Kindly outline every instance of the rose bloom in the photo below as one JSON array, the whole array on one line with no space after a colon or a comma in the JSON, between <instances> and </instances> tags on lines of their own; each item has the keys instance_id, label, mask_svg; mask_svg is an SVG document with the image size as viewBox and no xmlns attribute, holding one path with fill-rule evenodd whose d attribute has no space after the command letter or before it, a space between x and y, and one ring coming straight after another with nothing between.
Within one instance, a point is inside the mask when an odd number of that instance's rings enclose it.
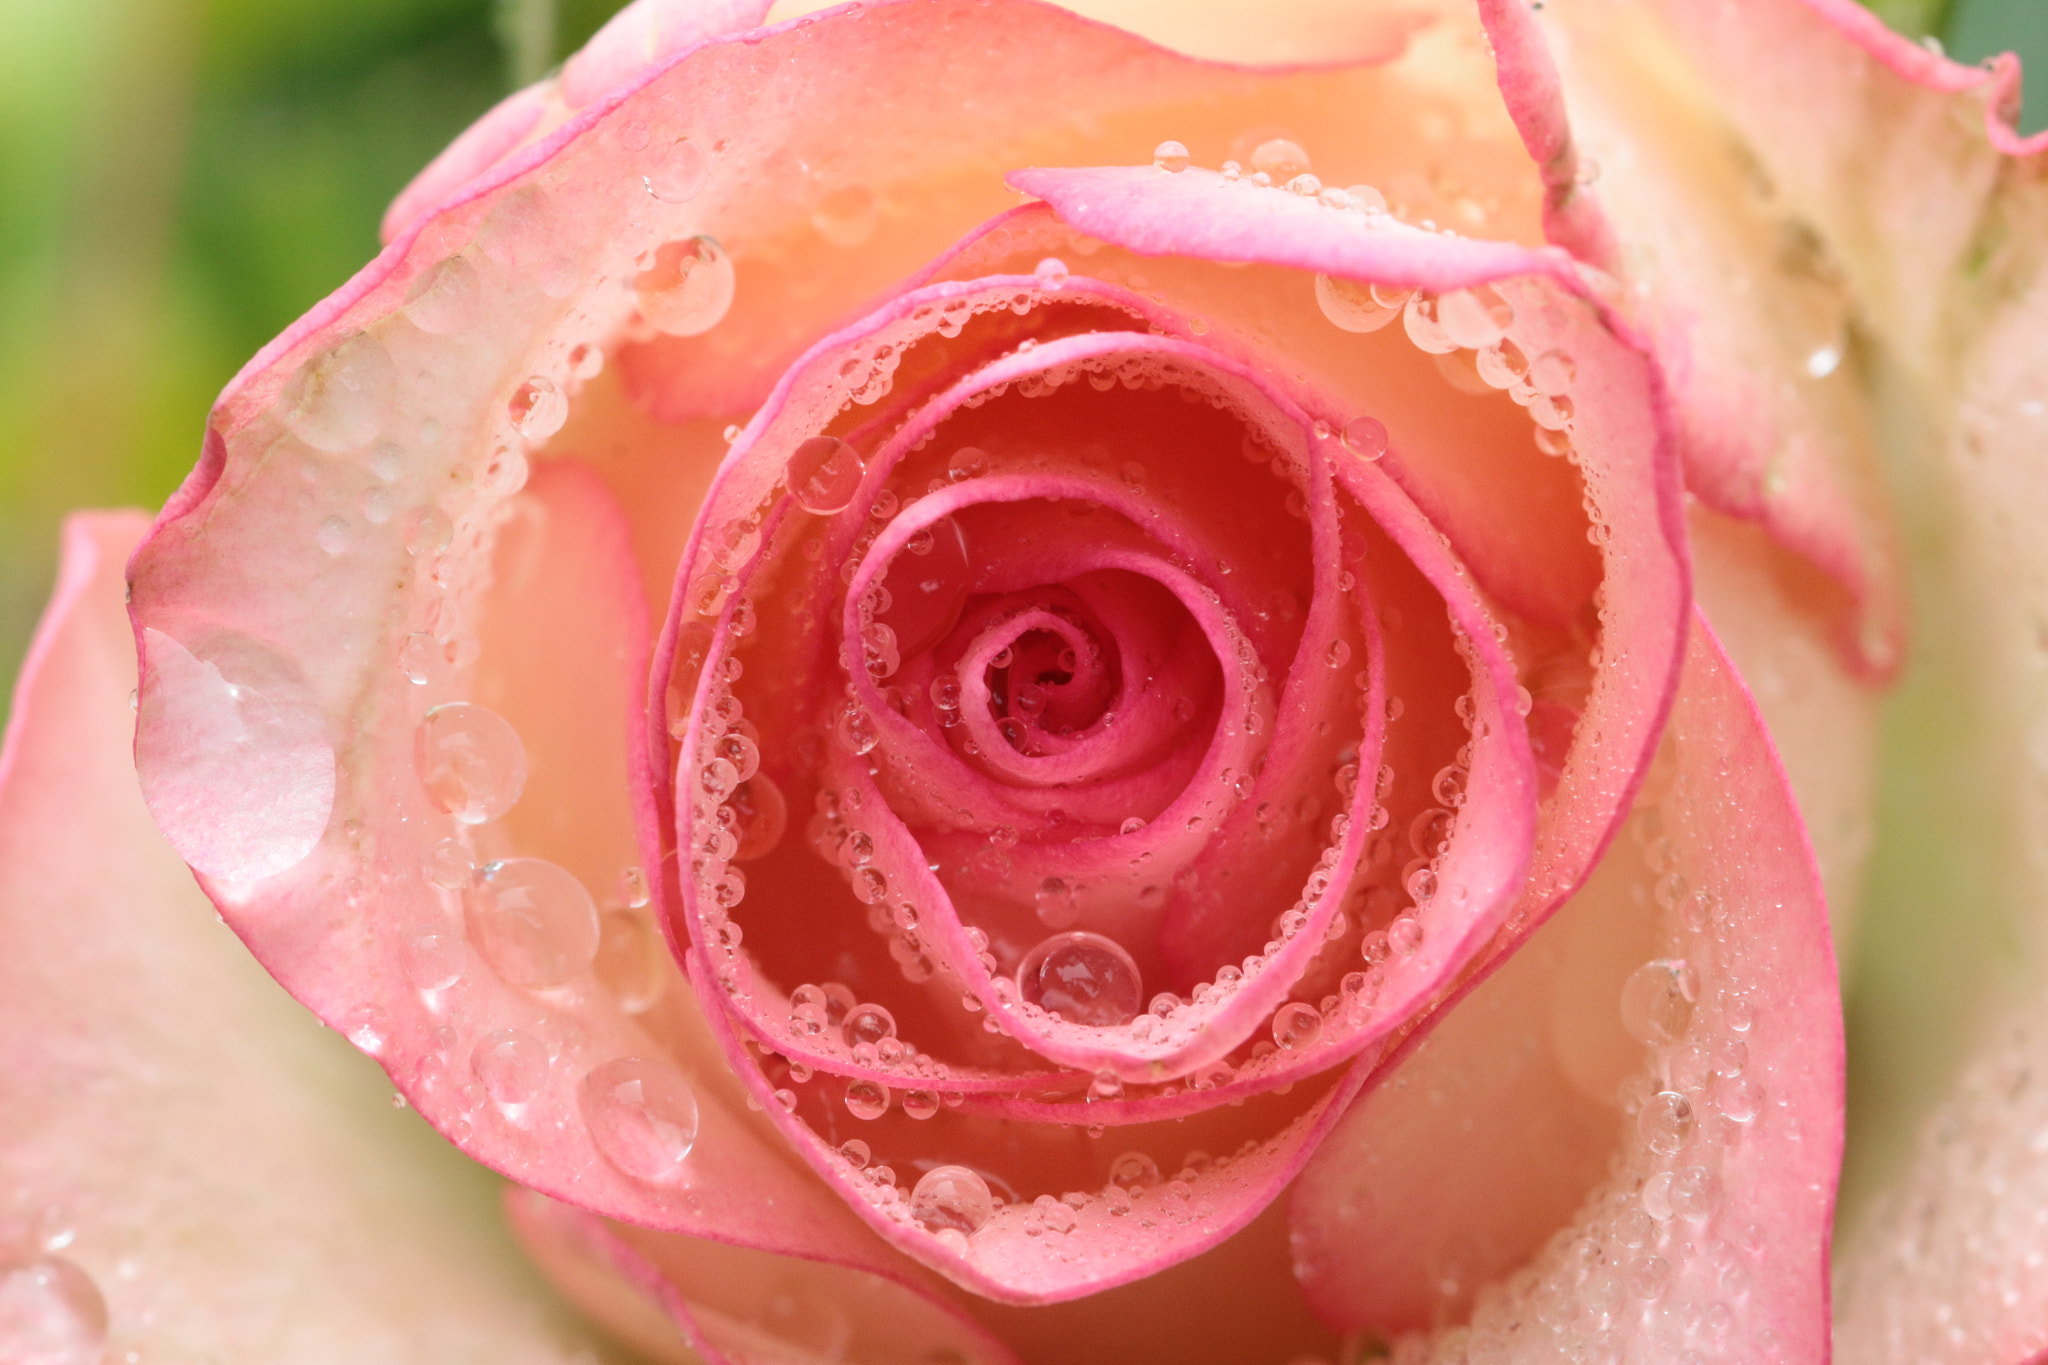
<instances>
[{"instance_id":1,"label":"rose bloom","mask_svg":"<svg viewBox=\"0 0 2048 1365\"><path fill-rule=\"evenodd\" d=\"M253 359L218 401L196 470L158 516L80 516L0 761L1 1360L467 1360L796 1361L1823 1361L2023 1361L2048 1347L2048 1192L2025 996L1868 1219L1829 1272L1845 1066L1835 959L1869 842L1876 700L1906 657L1906 574L1878 451L1944 520L1946 639L1982 700L1980 782L2012 788L2005 823L1973 835L2029 892L2040 812L2022 734L2040 699L2043 390L2040 150L2012 134L2017 66L1962 69L1895 37L1846 0L1563 0L1106 12L1136 33L1025 0L897 0L768 19L763 4L639 0L554 76L492 110L395 201L379 259ZM192 876L229 930L473 1165L390 1108L201 911Z\"/></svg>"}]
</instances>

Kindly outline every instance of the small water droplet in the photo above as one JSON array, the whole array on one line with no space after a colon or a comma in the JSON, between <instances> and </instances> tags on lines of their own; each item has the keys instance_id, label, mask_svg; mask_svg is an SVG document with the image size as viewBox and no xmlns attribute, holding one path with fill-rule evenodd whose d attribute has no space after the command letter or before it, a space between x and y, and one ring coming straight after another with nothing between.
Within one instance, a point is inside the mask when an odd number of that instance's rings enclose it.
<instances>
[{"instance_id":1,"label":"small water droplet","mask_svg":"<svg viewBox=\"0 0 2048 1365\"><path fill-rule=\"evenodd\" d=\"M451 256L423 270L408 288L403 311L407 319L421 331L433 335L446 335L462 331L480 321L485 312L481 286L474 267L462 256Z\"/></svg>"},{"instance_id":2,"label":"small water droplet","mask_svg":"<svg viewBox=\"0 0 2048 1365\"><path fill-rule=\"evenodd\" d=\"M528 775L525 749L513 727L494 712L473 703L454 702L431 709L416 731L415 762L418 776L437 805L463 823L480 824L502 816L519 798Z\"/></svg>"},{"instance_id":3,"label":"small water droplet","mask_svg":"<svg viewBox=\"0 0 2048 1365\"><path fill-rule=\"evenodd\" d=\"M315 533L315 540L318 547L331 556L339 556L345 552L352 540L352 530L347 520L338 516L330 516L321 522Z\"/></svg>"},{"instance_id":4,"label":"small water droplet","mask_svg":"<svg viewBox=\"0 0 2048 1365\"><path fill-rule=\"evenodd\" d=\"M1053 876L1043 879L1033 895L1037 917L1046 927L1057 930L1069 929L1080 918L1080 910L1074 886L1062 877Z\"/></svg>"},{"instance_id":5,"label":"small water droplet","mask_svg":"<svg viewBox=\"0 0 2048 1365\"><path fill-rule=\"evenodd\" d=\"M1143 1007L1142 983L1135 961L1121 945L1102 935L1076 931L1049 937L1026 954L1015 977L1023 999L1030 1004L1059 1013L1066 1022L1096 1027L1113 1027L1129 1022Z\"/></svg>"},{"instance_id":6,"label":"small water droplet","mask_svg":"<svg viewBox=\"0 0 2048 1365\"><path fill-rule=\"evenodd\" d=\"M407 553L415 557L433 558L445 552L452 543L452 528L447 517L437 508L429 506L416 507L408 514L405 531L405 542Z\"/></svg>"},{"instance_id":7,"label":"small water droplet","mask_svg":"<svg viewBox=\"0 0 2048 1365\"><path fill-rule=\"evenodd\" d=\"M1051 290L1058 290L1066 284L1070 277L1069 269L1064 261L1056 257L1046 257L1038 262L1033 272L1035 278L1041 286Z\"/></svg>"},{"instance_id":8,"label":"small water droplet","mask_svg":"<svg viewBox=\"0 0 2048 1365\"><path fill-rule=\"evenodd\" d=\"M1691 1139L1695 1126L1694 1110L1689 1100L1677 1092L1663 1091L1651 1097L1638 1114L1638 1130L1646 1145L1656 1154L1664 1156L1674 1155L1683 1149Z\"/></svg>"},{"instance_id":9,"label":"small water droplet","mask_svg":"<svg viewBox=\"0 0 2048 1365\"><path fill-rule=\"evenodd\" d=\"M532 376L519 386L508 403L508 412L514 426L521 436L531 441L541 441L555 434L565 424L569 411L568 399L553 381L543 376Z\"/></svg>"},{"instance_id":10,"label":"small water droplet","mask_svg":"<svg viewBox=\"0 0 2048 1365\"><path fill-rule=\"evenodd\" d=\"M1153 164L1156 168L1169 173L1179 173L1186 170L1192 162L1188 149L1180 142L1173 140L1164 140L1156 146L1153 153Z\"/></svg>"},{"instance_id":11,"label":"small water droplet","mask_svg":"<svg viewBox=\"0 0 2048 1365\"><path fill-rule=\"evenodd\" d=\"M474 872L474 863L467 848L461 840L449 838L437 842L426 851L422 865L423 874L429 883L446 890L458 891L467 886Z\"/></svg>"},{"instance_id":12,"label":"small water droplet","mask_svg":"<svg viewBox=\"0 0 2048 1365\"><path fill-rule=\"evenodd\" d=\"M710 236L698 236L666 243L655 252L652 264L636 276L634 286L641 314L654 329L674 336L693 336L709 331L725 317L733 301L737 281L733 264L721 246Z\"/></svg>"},{"instance_id":13,"label":"small water droplet","mask_svg":"<svg viewBox=\"0 0 2048 1365\"><path fill-rule=\"evenodd\" d=\"M465 957L462 941L456 933L440 930L427 930L414 935L405 946L402 963L407 979L418 991L429 992L443 990L456 983L462 976Z\"/></svg>"},{"instance_id":14,"label":"small water droplet","mask_svg":"<svg viewBox=\"0 0 2048 1365\"><path fill-rule=\"evenodd\" d=\"M399 662L401 671L414 685L424 685L429 681L435 661L442 656L442 649L429 633L412 631L400 645Z\"/></svg>"},{"instance_id":15,"label":"small water droplet","mask_svg":"<svg viewBox=\"0 0 2048 1365\"><path fill-rule=\"evenodd\" d=\"M939 1113L940 1099L937 1093L929 1090L913 1089L902 1092L900 1107L905 1115L915 1120L927 1120Z\"/></svg>"},{"instance_id":16,"label":"small water droplet","mask_svg":"<svg viewBox=\"0 0 2048 1365\"><path fill-rule=\"evenodd\" d=\"M685 1081L671 1067L648 1059L629 1057L606 1062L588 1074L579 1087L579 1107L599 1152L622 1173L656 1184L676 1178L695 1143L699 1120L697 1099Z\"/></svg>"},{"instance_id":17,"label":"small water droplet","mask_svg":"<svg viewBox=\"0 0 2048 1365\"><path fill-rule=\"evenodd\" d=\"M595 905L582 883L560 866L539 858L517 857L486 864L463 895L470 938L497 975L512 985L540 988L558 985L593 964L601 929Z\"/></svg>"},{"instance_id":18,"label":"small water droplet","mask_svg":"<svg viewBox=\"0 0 2048 1365\"><path fill-rule=\"evenodd\" d=\"M663 203L680 204L688 202L701 192L706 175L708 162L703 150L687 139L679 139L669 146L652 168L643 175L642 182L647 194Z\"/></svg>"}]
</instances>

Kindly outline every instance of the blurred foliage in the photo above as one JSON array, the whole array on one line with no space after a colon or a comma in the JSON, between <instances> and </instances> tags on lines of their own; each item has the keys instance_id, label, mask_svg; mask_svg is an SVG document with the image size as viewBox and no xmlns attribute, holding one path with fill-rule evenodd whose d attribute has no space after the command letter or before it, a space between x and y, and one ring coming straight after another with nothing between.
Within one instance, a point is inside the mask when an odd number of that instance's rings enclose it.
<instances>
[{"instance_id":1,"label":"blurred foliage","mask_svg":"<svg viewBox=\"0 0 2048 1365\"><path fill-rule=\"evenodd\" d=\"M246 358L374 255L382 207L437 150L500 96L577 48L621 0L0 0L0 708L52 578L60 516L77 505L158 505L194 461L210 401ZM1871 0L1903 32L1942 34L1963 61L2012 45L2048 73L2048 0Z\"/></svg>"}]
</instances>

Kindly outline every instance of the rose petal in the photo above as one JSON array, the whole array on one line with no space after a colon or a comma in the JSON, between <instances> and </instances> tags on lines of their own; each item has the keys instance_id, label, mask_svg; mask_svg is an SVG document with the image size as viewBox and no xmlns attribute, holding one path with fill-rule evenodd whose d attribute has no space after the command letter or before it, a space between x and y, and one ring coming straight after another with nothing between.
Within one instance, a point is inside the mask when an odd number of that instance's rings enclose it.
<instances>
[{"instance_id":1,"label":"rose petal","mask_svg":"<svg viewBox=\"0 0 2048 1365\"><path fill-rule=\"evenodd\" d=\"M0 1087L8 1137L0 1146L0 1265L53 1255L83 1270L105 1307L110 1360L136 1351L149 1358L442 1360L457 1346L509 1362L567 1364L595 1346L569 1315L553 1308L500 1232L491 1180L387 1102L389 1083L285 996L220 925L139 800L126 740L134 672L132 633L123 609L123 561L148 528L141 513L83 514L67 523L59 587L20 678L0 770Z\"/></svg>"},{"instance_id":2,"label":"rose petal","mask_svg":"<svg viewBox=\"0 0 2048 1365\"><path fill-rule=\"evenodd\" d=\"M1603 656L1581 726L1601 734L1603 753L1577 748L1543 822L1534 869L1518 922L1532 922L1584 875L1632 793L1642 754L1655 735L1681 656L1688 577L1677 519L1676 476L1661 385L1619 320L1597 302L1563 253L1438 235L1187 172L1174 176L1145 167L1017 171L1012 183L1042 196L1075 228L1148 253L1186 252L1273 263L1352 278L1447 289L1512 276L1530 292L1516 295L1511 336L1531 358L1554 352L1574 358L1572 440L1604 543L1604 636L1617 647ZM1398 476L1487 587L1528 611L1531 594L1513 592L1512 575L1570 562L1558 541L1564 522L1548 524L1546 538L1508 550L1488 542L1519 518L1501 518L1478 500L1498 496L1499 478L1475 479L1454 451L1439 446L1429 463L1401 461ZM1295 345L1291 328L1281 343L1290 356L1315 353L1314 342ZM1545 476L1521 473L1539 488Z\"/></svg>"},{"instance_id":3,"label":"rose petal","mask_svg":"<svg viewBox=\"0 0 2048 1365\"><path fill-rule=\"evenodd\" d=\"M1637 806L1638 839L1613 845L1592 882L1516 956L1467 996L1354 1109L1304 1173L1292 1199L1297 1255L1312 1301L1332 1323L1399 1332L1456 1320L1481 1289L1473 1325L1439 1332L1433 1345L1535 1360L1551 1349L1596 1344L1662 1358L1686 1346L1744 1360L1810 1360L1826 1353L1826 1258L1841 1132L1842 1052L1833 961L1817 879L1788 790L1754 708L1704 624L1698 619L1672 720L1670 769ZM1693 998L1659 993L1661 963L1682 961ZM1587 1017L1584 1000L1601 994L1617 1002L1611 1023ZM1540 1339L1510 1335L1534 1318L1559 1325ZM1615 1081L1634 1113L1614 1114ZM1497 1277L1528 1262L1502 1293Z\"/></svg>"},{"instance_id":4,"label":"rose petal","mask_svg":"<svg viewBox=\"0 0 2048 1365\"><path fill-rule=\"evenodd\" d=\"M728 1365L767 1361L824 1365L843 1359L956 1360L974 1365L1005 1365L1015 1359L1008 1347L948 1301L867 1273L615 1224L528 1190L508 1188L505 1204L514 1229L538 1265L584 1311L649 1358Z\"/></svg>"}]
</instances>

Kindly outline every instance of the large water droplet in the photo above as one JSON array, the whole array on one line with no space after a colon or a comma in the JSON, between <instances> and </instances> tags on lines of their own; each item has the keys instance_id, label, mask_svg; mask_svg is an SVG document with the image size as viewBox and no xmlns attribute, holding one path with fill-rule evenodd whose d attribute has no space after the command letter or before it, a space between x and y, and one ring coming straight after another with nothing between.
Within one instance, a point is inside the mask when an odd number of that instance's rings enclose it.
<instances>
[{"instance_id":1,"label":"large water droplet","mask_svg":"<svg viewBox=\"0 0 2048 1365\"><path fill-rule=\"evenodd\" d=\"M479 1042L472 1053L472 1070L490 1098L502 1107L524 1104L538 1094L546 1079L550 1060L546 1044L516 1027L496 1031Z\"/></svg>"},{"instance_id":2,"label":"large water droplet","mask_svg":"<svg viewBox=\"0 0 2048 1365\"><path fill-rule=\"evenodd\" d=\"M822 515L838 512L849 504L858 490L865 471L861 456L850 444L835 437L821 435L803 441L791 455L785 472L791 496L807 511Z\"/></svg>"},{"instance_id":3,"label":"large water droplet","mask_svg":"<svg viewBox=\"0 0 2048 1365\"><path fill-rule=\"evenodd\" d=\"M299 863L316 846L328 823L336 791L335 759L324 713L299 668L277 651L247 636L225 631L196 635L191 648L160 630L144 628L145 669L138 697L135 760L143 796L157 823L181 857L205 875L236 882L274 875Z\"/></svg>"},{"instance_id":4,"label":"large water droplet","mask_svg":"<svg viewBox=\"0 0 2048 1365\"><path fill-rule=\"evenodd\" d=\"M1028 953L1018 968L1017 981L1023 1000L1048 1011L1057 1011L1065 1021L1095 1027L1114 1027L1128 1022L1143 1009L1142 983L1134 959L1120 944L1102 935L1079 931L1049 937Z\"/></svg>"},{"instance_id":5,"label":"large water droplet","mask_svg":"<svg viewBox=\"0 0 2048 1365\"><path fill-rule=\"evenodd\" d=\"M1153 164L1156 168L1171 173L1178 173L1186 170L1192 162L1188 148L1178 141L1166 140L1158 144L1153 153Z\"/></svg>"},{"instance_id":6,"label":"large water droplet","mask_svg":"<svg viewBox=\"0 0 2048 1365\"><path fill-rule=\"evenodd\" d=\"M1491 346L1501 341L1514 318L1513 307L1492 286L1480 285L1447 292L1437 300L1437 318L1446 335L1461 347L1475 349Z\"/></svg>"},{"instance_id":7,"label":"large water droplet","mask_svg":"<svg viewBox=\"0 0 2048 1365\"><path fill-rule=\"evenodd\" d=\"M987 1223L994 1213L993 1195L986 1180L970 1168L956 1165L934 1167L919 1179L910 1194L910 1211L919 1223L932 1233L948 1228L970 1236Z\"/></svg>"},{"instance_id":8,"label":"large water droplet","mask_svg":"<svg viewBox=\"0 0 2048 1365\"><path fill-rule=\"evenodd\" d=\"M707 159L702 149L686 139L677 139L642 177L646 192L652 197L665 203L682 204L694 199L701 191L706 175Z\"/></svg>"},{"instance_id":9,"label":"large water droplet","mask_svg":"<svg viewBox=\"0 0 2048 1365\"><path fill-rule=\"evenodd\" d=\"M864 1120L879 1119L888 1109L892 1098L888 1087L871 1080L857 1078L849 1082L845 1091L844 1098L847 1109L856 1118Z\"/></svg>"},{"instance_id":10,"label":"large water droplet","mask_svg":"<svg viewBox=\"0 0 2048 1365\"><path fill-rule=\"evenodd\" d=\"M883 1006L873 1003L858 1004L848 1011L842 1024L842 1035L847 1047L853 1048L864 1045L878 1045L883 1039L896 1037L897 1026L892 1014Z\"/></svg>"},{"instance_id":11,"label":"large water droplet","mask_svg":"<svg viewBox=\"0 0 2048 1365\"><path fill-rule=\"evenodd\" d=\"M812 227L830 244L844 248L853 248L865 244L873 235L878 220L878 206L874 193L864 186L852 185L828 193L818 203L811 215Z\"/></svg>"},{"instance_id":12,"label":"large water droplet","mask_svg":"<svg viewBox=\"0 0 2048 1365\"><path fill-rule=\"evenodd\" d=\"M474 267L462 256L451 256L421 272L408 289L403 314L421 331L435 335L447 335L466 329L481 319L484 309L481 287Z\"/></svg>"},{"instance_id":13,"label":"large water droplet","mask_svg":"<svg viewBox=\"0 0 2048 1365\"><path fill-rule=\"evenodd\" d=\"M716 241L705 235L666 243L656 251L653 263L635 277L634 285L641 314L655 329L674 336L694 336L710 330L727 314L733 302L736 278L732 261Z\"/></svg>"},{"instance_id":14,"label":"large water droplet","mask_svg":"<svg viewBox=\"0 0 2048 1365\"><path fill-rule=\"evenodd\" d=\"M481 824L505 814L520 797L527 775L526 750L512 726L493 711L473 703L457 702L433 708L424 717L415 735L415 760L418 776L438 806L465 824Z\"/></svg>"},{"instance_id":15,"label":"large water droplet","mask_svg":"<svg viewBox=\"0 0 2048 1365\"><path fill-rule=\"evenodd\" d=\"M1252 153L1250 163L1253 171L1269 175L1274 184L1284 184L1295 177L1311 170L1308 155L1297 143L1285 138L1275 138L1260 143Z\"/></svg>"},{"instance_id":16,"label":"large water droplet","mask_svg":"<svg viewBox=\"0 0 2048 1365\"><path fill-rule=\"evenodd\" d=\"M1400 290L1389 293L1380 286L1319 274L1315 278L1315 296L1327 320L1344 331L1355 333L1370 333L1383 328L1399 314L1409 291ZM1381 293L1386 293L1390 301L1381 302Z\"/></svg>"},{"instance_id":17,"label":"large water droplet","mask_svg":"<svg viewBox=\"0 0 2048 1365\"><path fill-rule=\"evenodd\" d=\"M600 1154L623 1173L651 1184L671 1181L680 1173L697 1137L699 1119L697 1098L682 1077L666 1064L629 1056L608 1062L589 1072L579 1087L579 1106Z\"/></svg>"},{"instance_id":18,"label":"large water droplet","mask_svg":"<svg viewBox=\"0 0 2048 1365\"><path fill-rule=\"evenodd\" d=\"M353 450L369 443L376 436L397 383L395 366L384 346L368 334L356 333L304 363L285 387L279 401L283 420L298 438L319 451L338 452Z\"/></svg>"},{"instance_id":19,"label":"large water droplet","mask_svg":"<svg viewBox=\"0 0 2048 1365\"><path fill-rule=\"evenodd\" d=\"M471 941L497 974L512 985L541 988L560 984L593 964L601 935L596 906L580 881L560 866L539 858L517 857L487 864L463 896Z\"/></svg>"},{"instance_id":20,"label":"large water droplet","mask_svg":"<svg viewBox=\"0 0 2048 1365\"><path fill-rule=\"evenodd\" d=\"M876 616L877 623L888 627L895 634L897 657L906 661L929 649L954 628L970 591L971 567L964 531L954 518L945 516L926 528L892 559L881 581L891 597L888 608Z\"/></svg>"},{"instance_id":21,"label":"large water droplet","mask_svg":"<svg viewBox=\"0 0 2048 1365\"><path fill-rule=\"evenodd\" d=\"M1658 959L1644 964L1633 972L1624 985L1621 996L1621 1013L1624 1026L1632 1036L1646 1045L1657 1046L1671 1044L1683 1036L1691 1022L1697 977L1687 963L1678 959Z\"/></svg>"},{"instance_id":22,"label":"large water droplet","mask_svg":"<svg viewBox=\"0 0 2048 1365\"><path fill-rule=\"evenodd\" d=\"M105 1349L108 1321L105 1299L90 1275L69 1260L50 1256L0 1269L0 1359L11 1365L99 1365Z\"/></svg>"},{"instance_id":23,"label":"large water droplet","mask_svg":"<svg viewBox=\"0 0 2048 1365\"><path fill-rule=\"evenodd\" d=\"M1296 1001L1282 1006L1274 1015L1272 1021L1272 1034L1276 1044L1284 1050L1299 1050L1309 1047L1319 1038L1323 1025L1322 1015L1314 1006Z\"/></svg>"}]
</instances>

